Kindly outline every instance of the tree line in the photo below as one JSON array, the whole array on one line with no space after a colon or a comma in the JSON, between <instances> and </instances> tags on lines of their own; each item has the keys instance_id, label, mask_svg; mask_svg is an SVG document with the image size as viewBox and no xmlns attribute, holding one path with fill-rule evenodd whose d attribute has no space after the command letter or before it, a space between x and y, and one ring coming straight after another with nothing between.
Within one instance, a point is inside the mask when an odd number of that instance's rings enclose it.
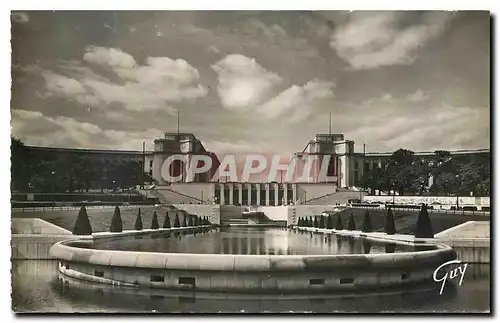
<instances>
[{"instance_id":1,"label":"tree line","mask_svg":"<svg viewBox=\"0 0 500 323\"><path fill-rule=\"evenodd\" d=\"M490 180L490 153L463 155L453 155L447 151L437 151L431 156L417 156L412 150L398 149L380 167L376 167L364 173L360 181L359 186L370 191L373 196L377 191L387 192L394 191L401 195L470 195L471 191L474 196L489 196L491 187ZM427 188L428 181L432 175L433 184Z\"/></svg>"},{"instance_id":2,"label":"tree line","mask_svg":"<svg viewBox=\"0 0 500 323\"><path fill-rule=\"evenodd\" d=\"M11 190L22 192L87 192L92 189L103 191L129 188L152 181L148 173L144 173L142 162L132 160L120 163L106 163L101 160L94 160L78 154L57 154L53 153L37 154L32 151L19 139L11 138Z\"/></svg>"}]
</instances>

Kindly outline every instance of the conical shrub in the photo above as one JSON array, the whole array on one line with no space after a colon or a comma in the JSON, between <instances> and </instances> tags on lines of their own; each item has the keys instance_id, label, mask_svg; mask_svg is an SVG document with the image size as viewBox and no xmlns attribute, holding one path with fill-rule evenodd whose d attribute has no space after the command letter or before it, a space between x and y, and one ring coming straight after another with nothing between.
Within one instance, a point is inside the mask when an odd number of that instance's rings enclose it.
<instances>
[{"instance_id":1,"label":"conical shrub","mask_svg":"<svg viewBox=\"0 0 500 323\"><path fill-rule=\"evenodd\" d=\"M143 225L141 213L141 209L139 207L136 219L134 226L134 229L137 230L143 230Z\"/></svg>"},{"instance_id":2,"label":"conical shrub","mask_svg":"<svg viewBox=\"0 0 500 323\"><path fill-rule=\"evenodd\" d=\"M333 229L333 219L331 214L329 214L327 218L326 225L327 229Z\"/></svg>"},{"instance_id":3,"label":"conical shrub","mask_svg":"<svg viewBox=\"0 0 500 323\"><path fill-rule=\"evenodd\" d=\"M176 212L175 218L174 221L174 226L175 228L179 228L180 227L179 212Z\"/></svg>"},{"instance_id":4,"label":"conical shrub","mask_svg":"<svg viewBox=\"0 0 500 323\"><path fill-rule=\"evenodd\" d=\"M157 216L156 211L154 211L151 225L151 229L155 230L158 229L159 229L159 225Z\"/></svg>"},{"instance_id":5,"label":"conical shrub","mask_svg":"<svg viewBox=\"0 0 500 323\"><path fill-rule=\"evenodd\" d=\"M85 206L82 206L79 211L77 218L74 225L73 232L74 235L91 235L92 233L92 229L89 220L87 212Z\"/></svg>"},{"instance_id":6,"label":"conical shrub","mask_svg":"<svg viewBox=\"0 0 500 323\"><path fill-rule=\"evenodd\" d=\"M368 210L366 210L364 214L363 227L362 231L365 232L371 232L373 231L371 219L370 214Z\"/></svg>"},{"instance_id":7,"label":"conical shrub","mask_svg":"<svg viewBox=\"0 0 500 323\"><path fill-rule=\"evenodd\" d=\"M357 230L356 229L355 219L353 213L350 213L348 223L348 230L353 231Z\"/></svg>"},{"instance_id":8,"label":"conical shrub","mask_svg":"<svg viewBox=\"0 0 500 323\"><path fill-rule=\"evenodd\" d=\"M187 223L186 219L187 220L186 218L187 214L185 213L183 213L183 219L181 225L183 227L187 227Z\"/></svg>"},{"instance_id":9,"label":"conical shrub","mask_svg":"<svg viewBox=\"0 0 500 323\"><path fill-rule=\"evenodd\" d=\"M308 223L308 227L313 227L313 223L312 216L310 216L309 219Z\"/></svg>"},{"instance_id":10,"label":"conical shrub","mask_svg":"<svg viewBox=\"0 0 500 323\"><path fill-rule=\"evenodd\" d=\"M397 233L396 232L395 226L393 213L391 208L388 208L387 213L385 220L385 225L384 229L385 233L389 234L390 235Z\"/></svg>"},{"instance_id":11,"label":"conical shrub","mask_svg":"<svg viewBox=\"0 0 500 323\"><path fill-rule=\"evenodd\" d=\"M335 229L338 230L343 230L343 225L342 220L340 214L338 214L337 217Z\"/></svg>"},{"instance_id":12,"label":"conical shrub","mask_svg":"<svg viewBox=\"0 0 500 323\"><path fill-rule=\"evenodd\" d=\"M168 229L171 228L171 222L168 210L165 215L163 226L164 229Z\"/></svg>"},{"instance_id":13,"label":"conical shrub","mask_svg":"<svg viewBox=\"0 0 500 323\"><path fill-rule=\"evenodd\" d=\"M320 216L319 224L319 228L325 228L325 220L323 215Z\"/></svg>"},{"instance_id":14,"label":"conical shrub","mask_svg":"<svg viewBox=\"0 0 500 323\"><path fill-rule=\"evenodd\" d=\"M314 217L313 226L316 228L320 227L319 226L319 224L316 216Z\"/></svg>"},{"instance_id":15,"label":"conical shrub","mask_svg":"<svg viewBox=\"0 0 500 323\"><path fill-rule=\"evenodd\" d=\"M423 205L419 213L416 226L415 237L418 238L434 238L434 233L432 227L431 221L427 210L427 206Z\"/></svg>"},{"instance_id":16,"label":"conical shrub","mask_svg":"<svg viewBox=\"0 0 500 323\"><path fill-rule=\"evenodd\" d=\"M122 224L121 214L120 210L118 206L116 206L114 212L111 223L110 228L110 232L122 232L123 228L123 222Z\"/></svg>"}]
</instances>

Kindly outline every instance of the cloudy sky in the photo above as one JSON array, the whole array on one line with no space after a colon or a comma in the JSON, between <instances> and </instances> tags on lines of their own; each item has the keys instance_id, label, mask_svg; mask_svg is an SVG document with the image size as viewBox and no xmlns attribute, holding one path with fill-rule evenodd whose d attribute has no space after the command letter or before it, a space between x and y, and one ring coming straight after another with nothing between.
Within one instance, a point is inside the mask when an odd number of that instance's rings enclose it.
<instances>
[{"instance_id":1,"label":"cloudy sky","mask_svg":"<svg viewBox=\"0 0 500 323\"><path fill-rule=\"evenodd\" d=\"M490 148L490 18L488 12L182 12L49 12L13 12L12 17L12 133L29 145L78 148L141 149L143 140L151 148L153 139L177 130L176 114L180 111L181 132L192 132L201 139L207 149L220 153L270 152L289 153L302 150L315 133L328 133L328 114L332 113L332 132L345 134L346 138L355 141L358 152L366 142L367 151L391 151L402 148L415 150Z\"/></svg>"}]
</instances>

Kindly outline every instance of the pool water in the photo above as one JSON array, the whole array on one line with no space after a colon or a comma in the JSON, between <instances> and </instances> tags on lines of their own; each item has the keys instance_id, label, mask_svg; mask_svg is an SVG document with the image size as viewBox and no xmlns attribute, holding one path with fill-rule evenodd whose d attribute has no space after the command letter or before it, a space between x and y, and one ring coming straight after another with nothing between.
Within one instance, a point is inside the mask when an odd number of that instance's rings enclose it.
<instances>
[{"instance_id":1,"label":"pool water","mask_svg":"<svg viewBox=\"0 0 500 323\"><path fill-rule=\"evenodd\" d=\"M310 312L321 313L356 312L368 313L389 312L477 312L481 313L490 311L490 265L469 264L462 286L455 288L446 288L443 295L439 295L437 290L419 290L414 288L396 293L387 294L329 295L284 296L276 295L251 295L247 297L231 294L223 294L165 291L162 295L159 290L141 289L124 289L101 284L93 284L80 281L69 281L57 272L58 261L27 260L14 260L12 264L12 309L16 312L67 312L172 313L262 313L266 312L295 313Z\"/></svg>"},{"instance_id":2,"label":"pool water","mask_svg":"<svg viewBox=\"0 0 500 323\"><path fill-rule=\"evenodd\" d=\"M367 239L358 239L350 237L300 232L278 228L223 228L205 233L176 235L151 237L126 237L122 239L110 240L100 240L81 247L108 250L118 250L171 253L227 254L252 255L316 255L385 253L414 251L414 247L409 245L389 243L388 244L371 241ZM435 247L429 246L418 250L431 249Z\"/></svg>"}]
</instances>

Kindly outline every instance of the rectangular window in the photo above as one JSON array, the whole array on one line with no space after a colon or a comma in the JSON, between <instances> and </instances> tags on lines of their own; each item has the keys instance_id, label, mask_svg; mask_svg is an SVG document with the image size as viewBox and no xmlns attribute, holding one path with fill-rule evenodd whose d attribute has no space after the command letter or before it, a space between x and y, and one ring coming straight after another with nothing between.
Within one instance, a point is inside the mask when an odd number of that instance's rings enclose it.
<instances>
[{"instance_id":1,"label":"rectangular window","mask_svg":"<svg viewBox=\"0 0 500 323\"><path fill-rule=\"evenodd\" d=\"M195 286L195 278L193 277L179 277L178 280L178 284L181 285L190 285Z\"/></svg>"},{"instance_id":2,"label":"rectangular window","mask_svg":"<svg viewBox=\"0 0 500 323\"><path fill-rule=\"evenodd\" d=\"M354 283L354 279L352 278L341 278L340 280L340 284L352 284Z\"/></svg>"},{"instance_id":3,"label":"rectangular window","mask_svg":"<svg viewBox=\"0 0 500 323\"><path fill-rule=\"evenodd\" d=\"M96 271L98 270L94 271L94 276L98 277L102 277L104 276L104 272L102 271Z\"/></svg>"},{"instance_id":4,"label":"rectangular window","mask_svg":"<svg viewBox=\"0 0 500 323\"><path fill-rule=\"evenodd\" d=\"M310 279L309 282L310 285L324 285L325 283L325 279Z\"/></svg>"},{"instance_id":5,"label":"rectangular window","mask_svg":"<svg viewBox=\"0 0 500 323\"><path fill-rule=\"evenodd\" d=\"M151 275L150 277L150 281L153 282L164 282L164 276L155 275Z\"/></svg>"}]
</instances>

